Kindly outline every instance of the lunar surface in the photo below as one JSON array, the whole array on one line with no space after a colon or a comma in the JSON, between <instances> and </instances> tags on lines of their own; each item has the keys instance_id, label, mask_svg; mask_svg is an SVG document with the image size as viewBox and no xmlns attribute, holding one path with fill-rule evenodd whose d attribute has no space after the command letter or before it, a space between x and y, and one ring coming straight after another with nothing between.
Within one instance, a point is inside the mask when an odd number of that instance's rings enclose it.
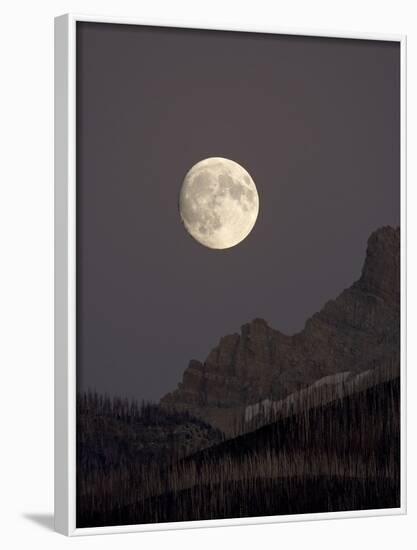
<instances>
[{"instance_id":1,"label":"lunar surface","mask_svg":"<svg viewBox=\"0 0 417 550\"><path fill-rule=\"evenodd\" d=\"M246 238L254 226L259 212L259 198L255 184L248 172L236 162L228 159L217 157L212 157L201 161L194 165L185 176L181 189L179 199L180 216L188 233L201 244L212 249L226 249L236 245Z\"/></svg>"}]
</instances>

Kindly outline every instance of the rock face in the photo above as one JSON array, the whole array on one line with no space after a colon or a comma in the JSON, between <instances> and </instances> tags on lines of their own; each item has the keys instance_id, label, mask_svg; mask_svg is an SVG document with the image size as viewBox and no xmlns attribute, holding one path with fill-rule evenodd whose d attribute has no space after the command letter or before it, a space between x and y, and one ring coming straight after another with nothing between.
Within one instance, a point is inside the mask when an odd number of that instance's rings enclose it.
<instances>
[{"instance_id":1,"label":"rock face","mask_svg":"<svg viewBox=\"0 0 417 550\"><path fill-rule=\"evenodd\" d=\"M322 310L311 317L301 332L292 336L287 336L272 328L262 319L256 319L241 327L241 334L225 335L211 352L204 363L192 360L183 375L183 379L176 390L162 398L161 403L164 407L188 411L229 433L234 431L234 425L244 412L246 406L266 399L279 400L310 385L321 378L343 372L359 373L380 366L388 367L399 364L400 340L400 228L384 227L372 233L368 241L366 257L360 279L334 299L326 303Z\"/></svg>"}]
</instances>

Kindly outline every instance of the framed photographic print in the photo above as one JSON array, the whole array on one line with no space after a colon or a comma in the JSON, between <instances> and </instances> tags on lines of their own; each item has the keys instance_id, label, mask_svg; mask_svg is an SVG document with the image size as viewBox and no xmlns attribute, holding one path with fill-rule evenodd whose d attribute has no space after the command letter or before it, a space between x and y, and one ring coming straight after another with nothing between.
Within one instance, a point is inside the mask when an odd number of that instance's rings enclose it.
<instances>
[{"instance_id":1,"label":"framed photographic print","mask_svg":"<svg viewBox=\"0 0 417 550\"><path fill-rule=\"evenodd\" d=\"M401 36L346 35L262 28L201 28L122 19L65 15L55 20L55 523L57 531L70 535L405 513L405 38Z\"/></svg>"}]
</instances>

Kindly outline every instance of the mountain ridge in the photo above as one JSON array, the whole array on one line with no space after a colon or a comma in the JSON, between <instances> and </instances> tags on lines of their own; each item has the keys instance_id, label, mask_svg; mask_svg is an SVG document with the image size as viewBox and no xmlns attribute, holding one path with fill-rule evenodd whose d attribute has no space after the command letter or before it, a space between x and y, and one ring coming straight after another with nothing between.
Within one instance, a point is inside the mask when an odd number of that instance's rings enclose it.
<instances>
[{"instance_id":1,"label":"mountain ridge","mask_svg":"<svg viewBox=\"0 0 417 550\"><path fill-rule=\"evenodd\" d=\"M191 360L177 389L161 398L161 405L173 410L185 410L230 434L234 429L237 419L242 418L246 407L264 400L278 401L309 386L321 378L344 372L356 374L381 366L389 369L399 363L400 321L400 228L385 226L371 233L368 241L366 254L360 278L333 299L326 302L321 310L311 316L298 334L288 336L273 328L262 318L257 318L241 326L241 332L224 336L204 361Z\"/></svg>"}]
</instances>

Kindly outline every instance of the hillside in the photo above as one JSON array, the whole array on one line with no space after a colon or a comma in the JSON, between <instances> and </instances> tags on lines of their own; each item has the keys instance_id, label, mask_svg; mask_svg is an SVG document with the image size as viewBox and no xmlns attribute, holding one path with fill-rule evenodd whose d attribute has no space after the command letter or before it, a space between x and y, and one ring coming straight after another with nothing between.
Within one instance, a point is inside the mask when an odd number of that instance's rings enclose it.
<instances>
[{"instance_id":1,"label":"hillside","mask_svg":"<svg viewBox=\"0 0 417 550\"><path fill-rule=\"evenodd\" d=\"M88 506L82 516L83 525L108 525L205 519L386 508L394 508L400 506L400 385L397 377L366 390L292 416L198 452L171 465L167 470L150 469L146 477L146 495L139 497L143 492L142 479L132 483L120 494L114 496L118 505L106 507L100 503L94 514Z\"/></svg>"}]
</instances>

